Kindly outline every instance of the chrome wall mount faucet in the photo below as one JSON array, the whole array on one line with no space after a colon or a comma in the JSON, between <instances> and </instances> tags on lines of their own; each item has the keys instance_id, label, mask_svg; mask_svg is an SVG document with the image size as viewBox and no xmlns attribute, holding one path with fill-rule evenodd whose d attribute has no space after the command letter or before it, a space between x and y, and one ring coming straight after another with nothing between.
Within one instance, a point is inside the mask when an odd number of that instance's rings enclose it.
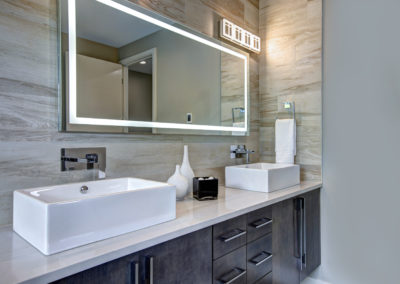
<instances>
[{"instance_id":1,"label":"chrome wall mount faucet","mask_svg":"<svg viewBox=\"0 0 400 284\"><path fill-rule=\"evenodd\" d=\"M243 158L244 155L246 158L246 164L249 164L250 162L250 154L256 153L255 152L254 150L250 150L246 148L246 145L231 145L230 153L230 157L233 159L234 158Z\"/></svg>"},{"instance_id":2,"label":"chrome wall mount faucet","mask_svg":"<svg viewBox=\"0 0 400 284\"><path fill-rule=\"evenodd\" d=\"M61 171L86 170L99 169L99 178L105 178L106 162L106 147L97 147L95 148L61 148Z\"/></svg>"}]
</instances>

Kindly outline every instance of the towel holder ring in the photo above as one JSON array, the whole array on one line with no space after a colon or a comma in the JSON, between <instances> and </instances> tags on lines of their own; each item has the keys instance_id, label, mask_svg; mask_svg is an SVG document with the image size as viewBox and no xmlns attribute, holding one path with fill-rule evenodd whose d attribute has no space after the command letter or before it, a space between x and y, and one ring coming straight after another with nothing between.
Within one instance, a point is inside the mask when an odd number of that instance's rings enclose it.
<instances>
[{"instance_id":1,"label":"towel holder ring","mask_svg":"<svg viewBox=\"0 0 400 284\"><path fill-rule=\"evenodd\" d=\"M294 121L295 119L295 102L293 101L291 102L285 102L283 103L283 107L290 115L290 112L293 119ZM278 119L278 115L277 113L276 119Z\"/></svg>"}]
</instances>

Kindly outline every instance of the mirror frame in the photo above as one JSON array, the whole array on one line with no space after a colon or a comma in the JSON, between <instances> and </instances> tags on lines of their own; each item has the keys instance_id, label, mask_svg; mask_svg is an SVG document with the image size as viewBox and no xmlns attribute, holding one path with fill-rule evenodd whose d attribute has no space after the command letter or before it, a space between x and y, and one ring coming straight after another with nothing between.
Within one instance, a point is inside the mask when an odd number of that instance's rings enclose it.
<instances>
[{"instance_id":1,"label":"mirror frame","mask_svg":"<svg viewBox=\"0 0 400 284\"><path fill-rule=\"evenodd\" d=\"M76 0L68 0L68 23L69 57L68 62L69 66L68 81L68 88L69 92L68 101L69 107L68 114L65 114L67 122L71 124L84 125L104 126L137 127L171 129L198 130L209 131L237 132L246 133L248 136L249 124L249 92L248 88L249 74L249 65L248 54L239 52L226 47L218 43L212 41L204 36L197 35L179 27L170 24L157 18L165 19L164 17L150 11L146 14L132 8L119 3L113 0L97 0L98 2L158 26L198 42L227 53L244 60L244 107L245 111L244 120L244 127L202 125L178 123L154 122L145 121L123 120L95 118L77 117L77 89L76 84L77 80L76 59ZM158 17L152 17L151 14L154 14ZM138 6L132 3L129 3L133 6Z\"/></svg>"}]
</instances>

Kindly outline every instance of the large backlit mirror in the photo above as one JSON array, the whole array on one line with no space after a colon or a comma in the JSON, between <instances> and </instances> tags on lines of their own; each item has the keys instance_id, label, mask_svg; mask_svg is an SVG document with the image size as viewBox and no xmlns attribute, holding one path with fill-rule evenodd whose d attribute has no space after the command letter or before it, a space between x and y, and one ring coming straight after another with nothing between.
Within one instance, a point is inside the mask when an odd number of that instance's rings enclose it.
<instances>
[{"instance_id":1,"label":"large backlit mirror","mask_svg":"<svg viewBox=\"0 0 400 284\"><path fill-rule=\"evenodd\" d=\"M248 135L248 54L199 33L125 0L59 0L59 30L60 46L59 50L60 80L60 129L64 131L126 133Z\"/></svg>"}]
</instances>

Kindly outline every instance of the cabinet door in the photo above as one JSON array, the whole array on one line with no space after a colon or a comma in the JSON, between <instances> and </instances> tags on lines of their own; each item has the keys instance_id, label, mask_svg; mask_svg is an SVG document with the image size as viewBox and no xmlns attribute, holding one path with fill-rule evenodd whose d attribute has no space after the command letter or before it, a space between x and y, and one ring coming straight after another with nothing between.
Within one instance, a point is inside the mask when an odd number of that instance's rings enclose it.
<instances>
[{"instance_id":1,"label":"cabinet door","mask_svg":"<svg viewBox=\"0 0 400 284\"><path fill-rule=\"evenodd\" d=\"M312 191L300 196L304 198L304 213L305 222L304 255L304 266L300 274L300 280L304 279L313 271L319 266L321 262L321 258L320 219L320 189Z\"/></svg>"},{"instance_id":2,"label":"cabinet door","mask_svg":"<svg viewBox=\"0 0 400 284\"><path fill-rule=\"evenodd\" d=\"M295 233L295 210L294 206L295 204L293 199L288 199L273 205L272 210L272 216L273 220L272 227L272 255L273 253L272 262L272 278L274 284L295 284L300 282L299 271L297 267L297 259L295 255L295 242L296 238Z\"/></svg>"},{"instance_id":3,"label":"cabinet door","mask_svg":"<svg viewBox=\"0 0 400 284\"><path fill-rule=\"evenodd\" d=\"M273 265L273 284L298 283L305 278L320 265L321 261L320 221L320 190L318 189L288 200L278 203L273 206Z\"/></svg>"},{"instance_id":4,"label":"cabinet door","mask_svg":"<svg viewBox=\"0 0 400 284\"><path fill-rule=\"evenodd\" d=\"M53 282L53 284L136 284L140 283L139 280L139 254L135 253L113 261L103 264L81 272L62 279L57 281Z\"/></svg>"},{"instance_id":5,"label":"cabinet door","mask_svg":"<svg viewBox=\"0 0 400 284\"><path fill-rule=\"evenodd\" d=\"M142 259L141 263L144 268L142 271L142 278L146 284L168 284L172 283L176 284L180 283L184 284L191 283L212 283L212 231L210 227L178 238L145 250L140 253Z\"/></svg>"}]
</instances>

